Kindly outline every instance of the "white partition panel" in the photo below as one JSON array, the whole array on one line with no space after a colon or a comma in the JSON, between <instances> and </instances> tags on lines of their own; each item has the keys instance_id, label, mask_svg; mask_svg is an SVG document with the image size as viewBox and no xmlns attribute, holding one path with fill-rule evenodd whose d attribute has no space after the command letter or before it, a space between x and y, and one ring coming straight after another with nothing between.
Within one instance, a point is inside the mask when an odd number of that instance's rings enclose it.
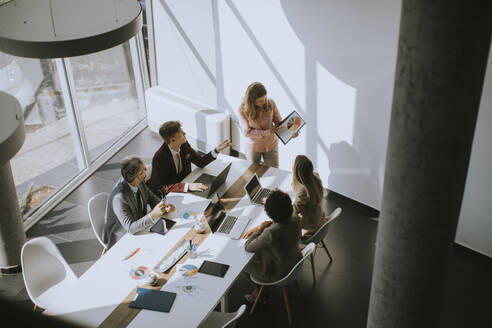
<instances>
[{"instance_id":1,"label":"white partition panel","mask_svg":"<svg viewBox=\"0 0 492 328\"><path fill-rule=\"evenodd\" d=\"M147 89L145 94L149 128L158 134L161 124L167 121L176 120L180 121L183 126L183 130L187 133L188 138L191 137L190 142L193 146L204 152L211 150L223 141L230 138L230 115L226 113L217 111L213 109L208 105L196 102L181 95L172 92L160 86Z\"/></svg>"}]
</instances>

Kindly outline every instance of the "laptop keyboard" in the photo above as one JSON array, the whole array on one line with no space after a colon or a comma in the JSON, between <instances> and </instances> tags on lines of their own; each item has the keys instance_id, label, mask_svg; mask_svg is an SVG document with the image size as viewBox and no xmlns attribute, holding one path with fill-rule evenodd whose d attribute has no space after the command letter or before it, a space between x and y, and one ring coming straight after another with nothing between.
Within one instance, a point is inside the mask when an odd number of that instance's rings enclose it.
<instances>
[{"instance_id":1,"label":"laptop keyboard","mask_svg":"<svg viewBox=\"0 0 492 328\"><path fill-rule=\"evenodd\" d=\"M193 194L201 197L208 198L210 191L210 189L209 191L210 186L206 186L208 187L206 190L202 191L188 191Z\"/></svg>"},{"instance_id":2,"label":"laptop keyboard","mask_svg":"<svg viewBox=\"0 0 492 328\"><path fill-rule=\"evenodd\" d=\"M237 220L237 217L232 216L228 216L224 219L223 224L222 224L217 232L228 234L232 229Z\"/></svg>"},{"instance_id":3,"label":"laptop keyboard","mask_svg":"<svg viewBox=\"0 0 492 328\"><path fill-rule=\"evenodd\" d=\"M203 173L193 182L196 183L202 183L210 186L215 178L216 178L215 176L204 173Z\"/></svg>"},{"instance_id":4,"label":"laptop keyboard","mask_svg":"<svg viewBox=\"0 0 492 328\"><path fill-rule=\"evenodd\" d=\"M168 270L175 264L187 253L188 249L189 242L188 240L184 240L180 246L174 250L171 254L167 256L157 268L157 270L164 273Z\"/></svg>"},{"instance_id":5,"label":"laptop keyboard","mask_svg":"<svg viewBox=\"0 0 492 328\"><path fill-rule=\"evenodd\" d=\"M254 202L258 204L262 204L262 199L266 197L270 194L271 191L268 189L262 188L259 193L255 196L255 198Z\"/></svg>"}]
</instances>

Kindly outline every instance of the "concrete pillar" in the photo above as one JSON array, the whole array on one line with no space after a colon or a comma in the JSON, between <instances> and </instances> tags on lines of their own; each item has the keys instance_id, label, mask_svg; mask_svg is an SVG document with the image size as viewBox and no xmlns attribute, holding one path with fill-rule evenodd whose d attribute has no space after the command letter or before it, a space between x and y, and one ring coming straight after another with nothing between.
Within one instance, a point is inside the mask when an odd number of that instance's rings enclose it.
<instances>
[{"instance_id":1,"label":"concrete pillar","mask_svg":"<svg viewBox=\"0 0 492 328\"><path fill-rule=\"evenodd\" d=\"M25 236L19 207L19 203L9 161L17 153L24 143L25 137L25 133L23 115L23 111L18 100L10 94L0 91L0 268L2 272L15 272L20 266L20 258L21 248L25 240ZM33 166L37 163L31 163Z\"/></svg>"},{"instance_id":2,"label":"concrete pillar","mask_svg":"<svg viewBox=\"0 0 492 328\"><path fill-rule=\"evenodd\" d=\"M19 207L19 203L13 178L11 170L10 162L8 162L0 167L0 173L0 258L0 268L7 269L20 265L20 254L22 246L26 240Z\"/></svg>"},{"instance_id":3,"label":"concrete pillar","mask_svg":"<svg viewBox=\"0 0 492 328\"><path fill-rule=\"evenodd\" d=\"M471 150L475 125L483 84L491 36L491 2L487 0L468 1L464 0L403 0L402 7L396 72L381 211L379 223L367 327L381 328L434 327L438 324L443 285L454 240Z\"/></svg>"}]
</instances>

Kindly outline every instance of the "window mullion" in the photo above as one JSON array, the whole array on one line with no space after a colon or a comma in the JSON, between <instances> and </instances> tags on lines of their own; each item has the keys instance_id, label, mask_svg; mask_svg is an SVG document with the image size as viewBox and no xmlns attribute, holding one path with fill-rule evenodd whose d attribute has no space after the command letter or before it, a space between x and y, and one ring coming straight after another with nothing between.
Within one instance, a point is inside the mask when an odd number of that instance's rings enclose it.
<instances>
[{"instance_id":1,"label":"window mullion","mask_svg":"<svg viewBox=\"0 0 492 328\"><path fill-rule=\"evenodd\" d=\"M74 86L74 82L70 62L66 59L56 59L56 64L65 104L67 115L78 140L73 139L79 169L84 169L89 167L90 163L90 156L86 138L82 122L81 114L79 110L75 96L76 94Z\"/></svg>"}]
</instances>

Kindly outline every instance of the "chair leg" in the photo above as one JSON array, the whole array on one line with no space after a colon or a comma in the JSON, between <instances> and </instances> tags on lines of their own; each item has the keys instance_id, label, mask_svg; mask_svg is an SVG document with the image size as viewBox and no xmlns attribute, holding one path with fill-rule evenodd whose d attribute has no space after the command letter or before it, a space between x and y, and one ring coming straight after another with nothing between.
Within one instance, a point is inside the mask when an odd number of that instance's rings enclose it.
<instances>
[{"instance_id":1,"label":"chair leg","mask_svg":"<svg viewBox=\"0 0 492 328\"><path fill-rule=\"evenodd\" d=\"M263 284L260 288L260 289L256 298L250 311L250 314L252 314L258 302L264 287Z\"/></svg>"},{"instance_id":2,"label":"chair leg","mask_svg":"<svg viewBox=\"0 0 492 328\"><path fill-rule=\"evenodd\" d=\"M101 257L106 253L107 249L105 248L103 248L103 250L101 254Z\"/></svg>"},{"instance_id":3,"label":"chair leg","mask_svg":"<svg viewBox=\"0 0 492 328\"><path fill-rule=\"evenodd\" d=\"M315 265L314 267L314 255L312 254L310 255L311 263L313 278L313 285L316 284Z\"/></svg>"},{"instance_id":4,"label":"chair leg","mask_svg":"<svg viewBox=\"0 0 492 328\"><path fill-rule=\"evenodd\" d=\"M34 303L33 312L35 312L37 308L37 307L36 303L35 305Z\"/></svg>"},{"instance_id":5,"label":"chair leg","mask_svg":"<svg viewBox=\"0 0 492 328\"><path fill-rule=\"evenodd\" d=\"M283 291L284 300L288 317L289 324L291 327L292 323L292 320L291 315L290 308L287 291L287 289L284 285L284 287L282 287Z\"/></svg>"},{"instance_id":6,"label":"chair leg","mask_svg":"<svg viewBox=\"0 0 492 328\"><path fill-rule=\"evenodd\" d=\"M325 250L331 262L332 260L333 262L333 259L325 244L323 240L321 242L323 247L324 247Z\"/></svg>"},{"instance_id":7,"label":"chair leg","mask_svg":"<svg viewBox=\"0 0 492 328\"><path fill-rule=\"evenodd\" d=\"M294 281L297 288L302 298L305 299L305 297L299 285L297 280Z\"/></svg>"}]
</instances>

